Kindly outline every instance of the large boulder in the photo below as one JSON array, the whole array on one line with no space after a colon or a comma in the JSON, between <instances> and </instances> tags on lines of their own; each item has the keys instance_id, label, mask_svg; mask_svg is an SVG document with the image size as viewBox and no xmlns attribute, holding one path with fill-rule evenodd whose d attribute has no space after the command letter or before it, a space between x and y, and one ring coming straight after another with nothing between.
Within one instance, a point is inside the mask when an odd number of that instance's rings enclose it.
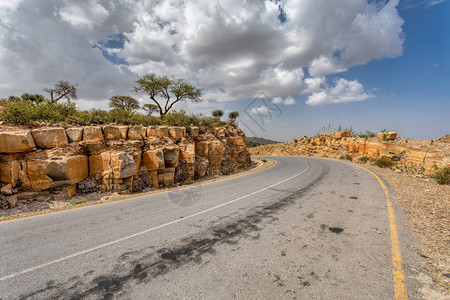
<instances>
[{"instance_id":1,"label":"large boulder","mask_svg":"<svg viewBox=\"0 0 450 300\"><path fill-rule=\"evenodd\" d=\"M111 154L111 166L113 173L114 178L127 178L136 175L139 169L141 160L141 152L139 151L137 152L120 152Z\"/></svg>"},{"instance_id":2,"label":"large boulder","mask_svg":"<svg viewBox=\"0 0 450 300\"><path fill-rule=\"evenodd\" d=\"M187 164L193 164L195 161L195 144L191 144L189 143L190 144L181 145L180 148L181 158L184 159Z\"/></svg>"},{"instance_id":3,"label":"large boulder","mask_svg":"<svg viewBox=\"0 0 450 300\"><path fill-rule=\"evenodd\" d=\"M19 161L15 160L10 162L0 163L0 182L3 183L8 183L12 184L13 187L15 187L18 181L19 177L20 166Z\"/></svg>"},{"instance_id":4,"label":"large boulder","mask_svg":"<svg viewBox=\"0 0 450 300\"><path fill-rule=\"evenodd\" d=\"M104 126L103 129L104 136L106 140L115 140L126 139L127 137L128 130L128 126Z\"/></svg>"},{"instance_id":5,"label":"large boulder","mask_svg":"<svg viewBox=\"0 0 450 300\"><path fill-rule=\"evenodd\" d=\"M68 128L66 129L66 133L68 137L70 142L79 142L82 140L83 136L83 128L81 127L71 127L73 128Z\"/></svg>"},{"instance_id":6,"label":"large boulder","mask_svg":"<svg viewBox=\"0 0 450 300\"><path fill-rule=\"evenodd\" d=\"M148 130L144 127L133 126L128 128L128 139L135 140L140 140L146 137L146 130Z\"/></svg>"},{"instance_id":7,"label":"large boulder","mask_svg":"<svg viewBox=\"0 0 450 300\"><path fill-rule=\"evenodd\" d=\"M168 127L168 131L169 137L173 138L174 139L180 139L184 137L185 137L185 129L184 127L170 126L172 127Z\"/></svg>"},{"instance_id":8,"label":"large boulder","mask_svg":"<svg viewBox=\"0 0 450 300\"><path fill-rule=\"evenodd\" d=\"M151 150L143 152L142 163L148 170L149 171L155 171L164 169L165 165L164 154L162 149L157 149L155 150Z\"/></svg>"},{"instance_id":9,"label":"large boulder","mask_svg":"<svg viewBox=\"0 0 450 300\"><path fill-rule=\"evenodd\" d=\"M68 139L64 128L44 128L42 129L36 129L31 131L36 144L40 148L53 148L58 146L67 145L68 143Z\"/></svg>"},{"instance_id":10,"label":"large boulder","mask_svg":"<svg viewBox=\"0 0 450 300\"><path fill-rule=\"evenodd\" d=\"M27 151L36 147L34 140L30 131L28 130L21 131L12 131L14 132L8 131L0 132L0 153L18 153Z\"/></svg>"},{"instance_id":11,"label":"large boulder","mask_svg":"<svg viewBox=\"0 0 450 300\"><path fill-rule=\"evenodd\" d=\"M87 126L89 127L85 127L83 133L83 141L88 141L92 142L99 141L104 141L104 135L103 137L102 127L98 126Z\"/></svg>"},{"instance_id":12,"label":"large boulder","mask_svg":"<svg viewBox=\"0 0 450 300\"><path fill-rule=\"evenodd\" d=\"M104 152L97 155L93 155L89 156L89 175L94 178L96 179L105 178L112 178L112 171L110 163L111 159L111 154L107 152Z\"/></svg>"},{"instance_id":13,"label":"large boulder","mask_svg":"<svg viewBox=\"0 0 450 300\"><path fill-rule=\"evenodd\" d=\"M169 131L167 126L152 126L147 128L147 137L159 137L157 138L169 137Z\"/></svg>"},{"instance_id":14,"label":"large boulder","mask_svg":"<svg viewBox=\"0 0 450 300\"><path fill-rule=\"evenodd\" d=\"M191 130L190 135L193 137L197 137L199 134L199 127L195 126L191 126Z\"/></svg>"},{"instance_id":15,"label":"large boulder","mask_svg":"<svg viewBox=\"0 0 450 300\"><path fill-rule=\"evenodd\" d=\"M65 157L60 159L39 159L27 161L27 175L33 190L43 190L72 185L82 181L88 177L88 160L87 156L78 155L78 156Z\"/></svg>"},{"instance_id":16,"label":"large boulder","mask_svg":"<svg viewBox=\"0 0 450 300\"><path fill-rule=\"evenodd\" d=\"M167 167L176 167L178 166L179 156L179 148L175 146L170 146L163 149L164 153L164 159L166 168Z\"/></svg>"},{"instance_id":17,"label":"large boulder","mask_svg":"<svg viewBox=\"0 0 450 300\"><path fill-rule=\"evenodd\" d=\"M195 144L195 149L196 155L207 158L208 157L208 153L209 143L208 141L196 141Z\"/></svg>"}]
</instances>

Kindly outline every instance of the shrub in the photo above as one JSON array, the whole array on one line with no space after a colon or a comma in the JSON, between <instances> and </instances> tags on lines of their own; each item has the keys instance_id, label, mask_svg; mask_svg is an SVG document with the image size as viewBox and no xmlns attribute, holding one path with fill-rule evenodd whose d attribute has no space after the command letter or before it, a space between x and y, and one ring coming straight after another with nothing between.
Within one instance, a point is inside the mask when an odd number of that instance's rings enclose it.
<instances>
[{"instance_id":1,"label":"shrub","mask_svg":"<svg viewBox=\"0 0 450 300\"><path fill-rule=\"evenodd\" d=\"M394 166L394 162L390 159L386 157L383 157L378 159L374 162L378 167L385 168L390 168Z\"/></svg>"},{"instance_id":2,"label":"shrub","mask_svg":"<svg viewBox=\"0 0 450 300\"><path fill-rule=\"evenodd\" d=\"M2 113L1 118L4 122L15 124L29 124L33 122L35 114L35 106L32 102L26 101L9 101L6 105L6 110Z\"/></svg>"},{"instance_id":3,"label":"shrub","mask_svg":"<svg viewBox=\"0 0 450 300\"><path fill-rule=\"evenodd\" d=\"M262 160L265 164L267 161L266 159L262 159Z\"/></svg>"},{"instance_id":4,"label":"shrub","mask_svg":"<svg viewBox=\"0 0 450 300\"><path fill-rule=\"evenodd\" d=\"M361 157L360 156L359 161L362 163L367 163L369 161L369 157L365 156Z\"/></svg>"},{"instance_id":5,"label":"shrub","mask_svg":"<svg viewBox=\"0 0 450 300\"><path fill-rule=\"evenodd\" d=\"M76 205L81 204L87 202L84 200L79 199L75 199L71 201L70 202L71 205Z\"/></svg>"},{"instance_id":6,"label":"shrub","mask_svg":"<svg viewBox=\"0 0 450 300\"><path fill-rule=\"evenodd\" d=\"M345 157L346 160L352 161L353 159L353 157L352 156L347 154Z\"/></svg>"},{"instance_id":7,"label":"shrub","mask_svg":"<svg viewBox=\"0 0 450 300\"><path fill-rule=\"evenodd\" d=\"M317 143L316 142L312 142L311 145L313 146L317 146Z\"/></svg>"},{"instance_id":8,"label":"shrub","mask_svg":"<svg viewBox=\"0 0 450 300\"><path fill-rule=\"evenodd\" d=\"M447 168L443 168L443 169L436 172L432 175L430 176L433 178L440 184L445 185L443 184L449 185L450 183L450 167L445 167Z\"/></svg>"}]
</instances>

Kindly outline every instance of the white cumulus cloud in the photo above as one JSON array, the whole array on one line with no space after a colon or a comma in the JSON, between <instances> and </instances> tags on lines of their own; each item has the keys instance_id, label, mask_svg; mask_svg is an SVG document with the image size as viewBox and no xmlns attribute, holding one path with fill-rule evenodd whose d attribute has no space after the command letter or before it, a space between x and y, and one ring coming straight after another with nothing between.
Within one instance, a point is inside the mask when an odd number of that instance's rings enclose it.
<instances>
[{"instance_id":1,"label":"white cumulus cloud","mask_svg":"<svg viewBox=\"0 0 450 300\"><path fill-rule=\"evenodd\" d=\"M323 88L309 96L306 104L310 105L314 105L335 104L353 102L364 100L375 97L370 94L365 92L363 86L356 80L349 81L345 79L341 78L335 81L335 87L327 87Z\"/></svg>"}]
</instances>

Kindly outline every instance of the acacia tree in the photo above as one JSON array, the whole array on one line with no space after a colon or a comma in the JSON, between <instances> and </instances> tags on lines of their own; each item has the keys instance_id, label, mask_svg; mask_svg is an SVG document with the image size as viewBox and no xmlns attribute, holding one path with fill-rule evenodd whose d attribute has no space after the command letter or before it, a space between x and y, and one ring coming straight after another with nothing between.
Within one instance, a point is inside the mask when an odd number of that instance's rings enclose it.
<instances>
[{"instance_id":1,"label":"acacia tree","mask_svg":"<svg viewBox=\"0 0 450 300\"><path fill-rule=\"evenodd\" d=\"M60 99L65 98L68 100L73 100L78 98L77 93L77 89L78 83L76 84L71 84L70 82L61 80L55 84L53 88L48 88L42 89L49 94L52 102L56 102Z\"/></svg>"},{"instance_id":2,"label":"acacia tree","mask_svg":"<svg viewBox=\"0 0 450 300\"><path fill-rule=\"evenodd\" d=\"M147 115L149 115L149 116L153 114L157 109L158 111L158 106L154 104L144 104L142 108L146 111Z\"/></svg>"},{"instance_id":3,"label":"acacia tree","mask_svg":"<svg viewBox=\"0 0 450 300\"><path fill-rule=\"evenodd\" d=\"M223 115L224 114L223 110L215 110L212 112L212 116L218 119L220 119Z\"/></svg>"},{"instance_id":4,"label":"acacia tree","mask_svg":"<svg viewBox=\"0 0 450 300\"><path fill-rule=\"evenodd\" d=\"M232 125L234 125L236 121L236 120L239 116L239 112L237 111L232 111L234 112L230 112L228 116L229 120L229 123Z\"/></svg>"},{"instance_id":5,"label":"acacia tree","mask_svg":"<svg viewBox=\"0 0 450 300\"><path fill-rule=\"evenodd\" d=\"M134 98L130 96L117 95L110 98L109 107L114 109L118 109L128 112L126 113L130 113L140 108L139 101Z\"/></svg>"},{"instance_id":6,"label":"acacia tree","mask_svg":"<svg viewBox=\"0 0 450 300\"><path fill-rule=\"evenodd\" d=\"M134 91L147 93L152 101L154 102L157 107L157 111L160 113L160 117L164 117L172 108L177 102L189 100L195 103L202 102L202 91L196 88L182 79L171 79L166 76L158 76L152 73L148 74L136 81L137 85L134 87Z\"/></svg>"}]
</instances>

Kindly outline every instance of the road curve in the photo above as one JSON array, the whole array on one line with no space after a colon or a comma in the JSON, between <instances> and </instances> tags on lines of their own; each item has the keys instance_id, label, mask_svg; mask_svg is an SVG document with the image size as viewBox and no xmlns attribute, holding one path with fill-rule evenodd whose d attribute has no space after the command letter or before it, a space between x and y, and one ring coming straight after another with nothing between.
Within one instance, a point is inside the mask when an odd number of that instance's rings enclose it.
<instances>
[{"instance_id":1,"label":"road curve","mask_svg":"<svg viewBox=\"0 0 450 300\"><path fill-rule=\"evenodd\" d=\"M357 166L340 161L297 157L270 157L278 163L269 169L239 177L172 192L8 222L0 223L0 299L168 299L173 298L196 299L394 299L389 218L384 191L373 175ZM408 286L408 293L415 298L417 288Z\"/></svg>"}]
</instances>

